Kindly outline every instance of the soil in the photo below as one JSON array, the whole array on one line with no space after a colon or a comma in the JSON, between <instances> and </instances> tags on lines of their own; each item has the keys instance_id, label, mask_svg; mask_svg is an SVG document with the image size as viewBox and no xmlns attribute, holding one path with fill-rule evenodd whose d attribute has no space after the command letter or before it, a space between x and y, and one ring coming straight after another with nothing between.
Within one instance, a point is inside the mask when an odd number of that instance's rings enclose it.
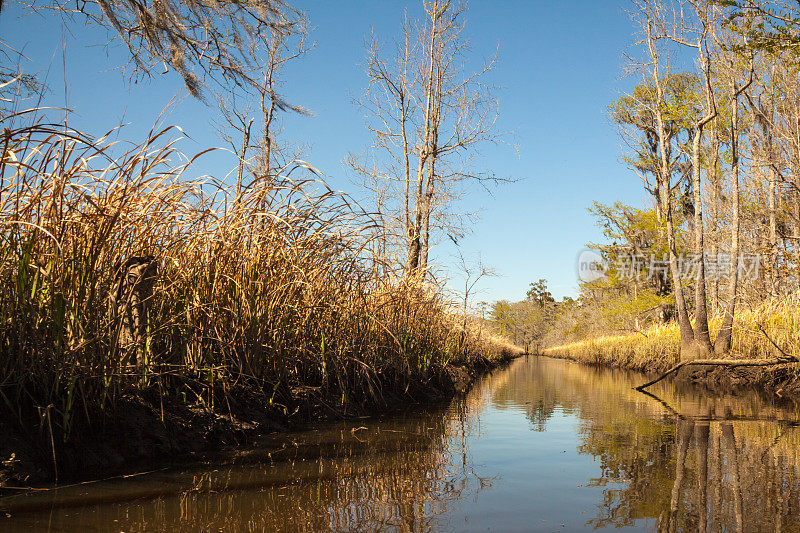
<instances>
[{"instance_id":1,"label":"soil","mask_svg":"<svg viewBox=\"0 0 800 533\"><path fill-rule=\"evenodd\" d=\"M782 364L766 367L701 366L690 369L685 368L680 370L676 379L704 386L712 390L733 391L740 389L755 389L761 392L789 398L800 401L800 369L797 364Z\"/></svg>"},{"instance_id":2,"label":"soil","mask_svg":"<svg viewBox=\"0 0 800 533\"><path fill-rule=\"evenodd\" d=\"M113 406L76 418L67 441L48 418L47 410L30 408L13 412L7 408L0 410L0 495L43 486L95 479L150 470L171 464L191 462L208 453L232 446L244 445L265 434L285 432L335 418L359 418L448 400L470 388L476 377L506 364L517 356L505 356L490 360L480 360L469 365L450 365L435 383L421 384L393 397L385 397L383 403L344 411L314 397L314 391L295 391L299 403L289 415L283 406L265 404L264 400L244 391L228 391L222 408L210 409L201 405L188 405L179 398L147 397L132 393Z\"/></svg>"},{"instance_id":3,"label":"soil","mask_svg":"<svg viewBox=\"0 0 800 533\"><path fill-rule=\"evenodd\" d=\"M712 392L728 393L747 390L754 390L762 394L775 395L788 399L800 404L800 365L796 363L789 363L769 366L731 366L711 365L705 366L695 365L683 367L675 375L665 378L683 383L702 386ZM663 361L656 363L639 362L629 365L625 360L612 364L595 363L601 366L605 366L642 372L654 379L673 367L673 362ZM592 364L569 356L563 358L577 361L583 364ZM650 368L644 368L648 364ZM545 354L541 355L551 357Z\"/></svg>"}]
</instances>

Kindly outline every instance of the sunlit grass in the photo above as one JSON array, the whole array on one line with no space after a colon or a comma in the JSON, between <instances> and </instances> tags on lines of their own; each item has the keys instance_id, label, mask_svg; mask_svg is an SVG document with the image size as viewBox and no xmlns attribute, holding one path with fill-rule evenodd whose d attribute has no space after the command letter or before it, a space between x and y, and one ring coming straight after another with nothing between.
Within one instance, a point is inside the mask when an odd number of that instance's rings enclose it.
<instances>
[{"instance_id":1,"label":"sunlit grass","mask_svg":"<svg viewBox=\"0 0 800 533\"><path fill-rule=\"evenodd\" d=\"M143 144L123 147L105 139L95 140L60 126L36 125L6 132L0 174L0 400L14 412L21 406L53 406L66 433L73 415L112 405L126 394L172 396L213 408L235 389L245 389L264 402L288 409L302 398L322 398L345 411L349 405L381 404L387 394L403 396L411 384L435 383L447 365L491 356L516 349L461 325L462 320L437 286L385 273L385 267L369 252L376 235L374 222L347 199L314 181L294 178L308 172L299 162L259 181L237 199L223 183L187 177L193 161L177 151L169 130L151 134ZM120 318L109 312L108 298L120 263L133 256L152 256L159 266L146 333L139 345L119 347Z\"/></svg>"},{"instance_id":2,"label":"sunlit grass","mask_svg":"<svg viewBox=\"0 0 800 533\"><path fill-rule=\"evenodd\" d=\"M618 335L602 336L544 349L545 354L557 357L564 357L590 363L603 364L641 370L666 370L678 359L680 335L677 323L672 323L652 326L642 331ZM800 295L796 294L783 299L767 301L753 308L739 308L734 323L731 356L739 358L769 358L779 354L771 340L787 353L800 355ZM710 321L712 340L721 326L722 316L716 314Z\"/></svg>"}]
</instances>

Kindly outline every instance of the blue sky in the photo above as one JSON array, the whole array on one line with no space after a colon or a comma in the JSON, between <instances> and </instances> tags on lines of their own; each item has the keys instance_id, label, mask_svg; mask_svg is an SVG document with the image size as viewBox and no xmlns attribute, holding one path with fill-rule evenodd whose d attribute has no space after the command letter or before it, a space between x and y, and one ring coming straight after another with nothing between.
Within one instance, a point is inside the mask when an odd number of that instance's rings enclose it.
<instances>
[{"instance_id":1,"label":"blue sky","mask_svg":"<svg viewBox=\"0 0 800 533\"><path fill-rule=\"evenodd\" d=\"M626 12L630 5L624 0L472 0L467 15L467 33L475 59L490 56L499 48L498 65L490 80L499 87L500 111L499 131L511 131L518 151L502 145L486 147L481 153L480 166L519 181L496 188L491 196L476 186L462 203L463 211L480 211L480 218L461 245L467 259L480 258L499 275L485 280L478 300L522 299L531 281L546 277L555 296L577 295L575 258L586 242L602 239L586 209L593 201L610 202L620 200L640 206L645 197L638 179L620 163L620 140L605 108L637 79L621 79L622 53L634 43L634 28ZM135 139L146 133L176 94L180 103L169 108L163 122L180 126L191 137L181 145L187 153L220 144L208 122L215 109L188 97L176 76L168 75L132 84L117 67L122 53L117 46L105 47L105 32L75 24L65 26L47 14L23 15L21 8L10 2L0 17L0 35L32 60L24 68L45 75L52 90L45 97L49 105L64 105L67 79L66 100L74 126L99 134L123 122L129 123L123 137ZM360 111L351 101L364 88L364 44L371 31L386 42L399 35L403 12L418 16L419 2L298 0L293 3L311 18L313 51L285 73L284 92L290 101L312 110L314 117L285 117L285 138L308 147L304 158L321 170L330 186L357 196L361 195L343 161L350 152L360 152L370 143ZM232 165L221 156L209 156L197 171L222 176ZM437 260L446 266L454 261L452 244L437 249ZM451 284L459 286L457 275Z\"/></svg>"}]
</instances>

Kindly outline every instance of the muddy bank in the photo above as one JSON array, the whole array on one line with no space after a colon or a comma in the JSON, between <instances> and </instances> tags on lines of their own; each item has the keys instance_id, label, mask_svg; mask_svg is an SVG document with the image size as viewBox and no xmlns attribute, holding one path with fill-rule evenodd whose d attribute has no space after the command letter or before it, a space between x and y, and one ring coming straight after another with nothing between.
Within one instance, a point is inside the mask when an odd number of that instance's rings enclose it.
<instances>
[{"instance_id":1,"label":"muddy bank","mask_svg":"<svg viewBox=\"0 0 800 533\"><path fill-rule=\"evenodd\" d=\"M212 411L208 406L187 404L183 398L144 395L132 393L103 411L93 412L85 410L76 416L67 439L54 418L52 410L33 408L11 410L7 403L0 411L0 494L41 486L105 478L196 460L205 454L231 446L244 445L263 435L311 427L314 423L332 419L362 418L447 401L469 389L476 378L506 364L518 356L507 354L491 359L477 359L468 365L451 365L438 377L426 383L418 383L399 392L384 393L381 402L343 408L329 398L318 397L313 390L295 391L295 404L286 406L269 403L265 397L246 390L229 390ZM380 384L387 391L397 390L391 383Z\"/></svg>"},{"instance_id":2,"label":"muddy bank","mask_svg":"<svg viewBox=\"0 0 800 533\"><path fill-rule=\"evenodd\" d=\"M784 364L767 367L702 366L691 369L681 369L676 379L688 383L701 385L711 390L731 391L756 389L761 392L790 398L800 401L800 367L796 364Z\"/></svg>"},{"instance_id":3,"label":"muddy bank","mask_svg":"<svg viewBox=\"0 0 800 533\"><path fill-rule=\"evenodd\" d=\"M756 391L761 393L789 398L800 403L800 363L786 363L767 367L723 366L714 365L704 366L691 366L682 368L673 376L665 378L679 383L700 386L713 393L717 392ZM671 368L674 363L666 360L651 361L620 359L609 362L598 362L592 356L561 354L557 356L545 354L539 354L545 357L571 360L592 366L602 366L642 372L648 378L656 378Z\"/></svg>"}]
</instances>

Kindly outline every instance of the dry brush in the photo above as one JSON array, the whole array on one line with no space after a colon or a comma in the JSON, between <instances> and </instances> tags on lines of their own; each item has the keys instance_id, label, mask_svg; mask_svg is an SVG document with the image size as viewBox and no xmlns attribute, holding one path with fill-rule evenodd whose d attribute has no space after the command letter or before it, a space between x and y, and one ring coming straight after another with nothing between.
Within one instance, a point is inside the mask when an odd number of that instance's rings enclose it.
<instances>
[{"instance_id":1,"label":"dry brush","mask_svg":"<svg viewBox=\"0 0 800 533\"><path fill-rule=\"evenodd\" d=\"M339 412L409 396L413 390L438 383L447 365L487 357L501 348L464 329L440 287L386 276L369 251L375 232L369 216L316 180L293 177L310 175L299 162L263 179L239 195L231 194L224 183L188 177L198 156L189 159L178 151L172 129L151 132L144 143L133 145L92 138L59 124L38 123L3 132L0 178L0 403L22 418L32 406L51 411L60 431L67 435L73 420L113 406L128 395L167 397L211 409L224 403L235 390L246 390L255 401L290 412L310 398Z\"/></svg>"}]
</instances>

